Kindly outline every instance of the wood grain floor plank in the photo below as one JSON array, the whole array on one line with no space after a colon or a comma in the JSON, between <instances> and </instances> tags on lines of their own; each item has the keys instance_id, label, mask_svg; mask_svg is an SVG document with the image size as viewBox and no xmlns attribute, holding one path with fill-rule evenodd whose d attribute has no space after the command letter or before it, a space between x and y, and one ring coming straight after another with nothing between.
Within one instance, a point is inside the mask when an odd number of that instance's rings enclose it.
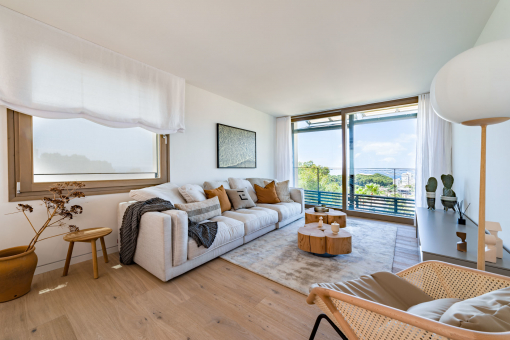
<instances>
[{"instance_id":1,"label":"wood grain floor plank","mask_svg":"<svg viewBox=\"0 0 510 340\"><path fill-rule=\"evenodd\" d=\"M126 266L120 265L118 254L111 254L109 264L98 258L100 279L93 279L91 260L72 265L68 276L62 277L62 268L35 276L32 291L26 296L0 305L0 340L29 339L192 339L204 340L243 339L308 339L316 318L322 312L315 306L306 305L306 296L222 259L215 259L168 282L161 281L137 265ZM392 272L397 272L419 262L418 244L414 227L380 221L372 221L377 226L393 225L398 227ZM319 329L316 340L337 340L338 336L328 324L324 323Z\"/></svg>"},{"instance_id":2,"label":"wood grain floor plank","mask_svg":"<svg viewBox=\"0 0 510 340\"><path fill-rule=\"evenodd\" d=\"M72 326L66 316L62 314L62 316L42 324L35 328L30 332L30 339L39 340L51 340L58 339L73 340L77 340L75 333Z\"/></svg>"}]
</instances>

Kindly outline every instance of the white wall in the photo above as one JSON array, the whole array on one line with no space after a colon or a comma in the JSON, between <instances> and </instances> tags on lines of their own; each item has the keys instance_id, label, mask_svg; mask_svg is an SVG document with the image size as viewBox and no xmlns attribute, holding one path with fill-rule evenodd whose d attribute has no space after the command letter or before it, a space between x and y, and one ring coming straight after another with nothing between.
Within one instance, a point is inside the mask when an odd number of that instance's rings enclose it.
<instances>
[{"instance_id":1,"label":"white wall","mask_svg":"<svg viewBox=\"0 0 510 340\"><path fill-rule=\"evenodd\" d=\"M201 184L206 180L225 180L229 177L264 177L271 178L275 177L274 149L275 145L275 127L276 121L274 117L190 85L186 85L186 132L182 134L175 134L170 136L170 152L171 158L170 171L171 181L178 184L193 183ZM217 160L216 147L216 123L220 123L253 131L256 131L257 157L257 169L220 169L216 167Z\"/></svg>"},{"instance_id":2,"label":"white wall","mask_svg":"<svg viewBox=\"0 0 510 340\"><path fill-rule=\"evenodd\" d=\"M510 121L501 124L488 126L487 133L486 221L496 221L501 223L503 231L500 235L506 246L510 248L510 215L508 211L510 184L510 147ZM477 127L469 127L458 124L453 124L453 173L455 180L454 189L460 199L464 199L466 203L471 203L467 214L477 222L478 218L480 151L481 128ZM510 38L510 0L500 0L479 38L476 45L482 44L497 40Z\"/></svg>"},{"instance_id":3,"label":"white wall","mask_svg":"<svg viewBox=\"0 0 510 340\"><path fill-rule=\"evenodd\" d=\"M170 143L171 181L179 184L190 183L202 183L206 180L225 179L229 177L274 177L275 171L274 160L275 118L232 101L187 84L186 91L186 133L171 136ZM45 220L45 210L41 202L8 202L7 153L7 116L5 107L0 107L0 249L27 244L33 236L33 231L22 214L9 214L15 212L18 203L29 203L35 208L31 216L35 225L41 225ZM256 131L257 135L257 169L216 169L216 122ZM73 222L81 228L104 227L112 228L114 232L105 238L108 253L117 251L117 209L118 203L129 200L128 193L120 194L91 196L75 201L84 207L83 215L79 215ZM54 238L36 243L36 253L39 258L37 273L63 267L67 251L68 243L62 240L62 235ZM80 262L91 258L91 249L89 244L79 243L74 246L72 263ZM51 236L64 232L64 230L56 228L45 232L44 236ZM98 254L102 257L98 241Z\"/></svg>"}]
</instances>

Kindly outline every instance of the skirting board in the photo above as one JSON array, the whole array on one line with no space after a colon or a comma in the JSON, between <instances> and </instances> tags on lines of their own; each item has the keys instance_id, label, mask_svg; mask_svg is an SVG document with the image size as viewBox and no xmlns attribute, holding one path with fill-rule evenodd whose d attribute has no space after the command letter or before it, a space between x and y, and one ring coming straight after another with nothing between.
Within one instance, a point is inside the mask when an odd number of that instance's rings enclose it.
<instances>
[{"instance_id":1,"label":"skirting board","mask_svg":"<svg viewBox=\"0 0 510 340\"><path fill-rule=\"evenodd\" d=\"M39 274L64 267L66 258L57 261L37 266L34 276L35 275ZM70 264L78 263L92 259L92 251L81 255L72 256ZM118 252L118 246L117 245L106 248L107 253L109 254L113 253ZM102 252L101 247L97 250L97 254L98 260L102 260L103 255ZM101 257L101 259L98 258ZM91 271L92 274L92 268Z\"/></svg>"}]
</instances>

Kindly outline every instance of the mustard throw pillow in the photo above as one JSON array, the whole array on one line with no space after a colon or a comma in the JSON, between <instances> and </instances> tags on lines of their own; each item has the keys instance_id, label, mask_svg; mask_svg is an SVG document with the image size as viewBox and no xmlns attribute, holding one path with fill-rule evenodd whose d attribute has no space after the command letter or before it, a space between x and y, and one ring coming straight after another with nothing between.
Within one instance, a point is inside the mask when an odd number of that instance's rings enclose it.
<instances>
[{"instance_id":1,"label":"mustard throw pillow","mask_svg":"<svg viewBox=\"0 0 510 340\"><path fill-rule=\"evenodd\" d=\"M277 195L276 190L275 182L273 180L272 182L268 184L263 188L255 183L254 188L258 199L257 203L267 203L272 204L279 203L281 202Z\"/></svg>"},{"instance_id":2,"label":"mustard throw pillow","mask_svg":"<svg viewBox=\"0 0 510 340\"><path fill-rule=\"evenodd\" d=\"M204 190L205 194L208 199L215 197L218 197L220 204L222 213L225 211L231 210L232 207L226 192L222 184L221 186L215 189L209 190Z\"/></svg>"}]
</instances>

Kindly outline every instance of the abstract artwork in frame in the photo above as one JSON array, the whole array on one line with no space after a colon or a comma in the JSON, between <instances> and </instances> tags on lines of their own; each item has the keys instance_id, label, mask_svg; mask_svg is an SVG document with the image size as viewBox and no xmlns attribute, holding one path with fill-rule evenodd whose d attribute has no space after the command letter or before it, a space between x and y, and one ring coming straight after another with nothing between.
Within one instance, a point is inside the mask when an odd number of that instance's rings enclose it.
<instances>
[{"instance_id":1,"label":"abstract artwork in frame","mask_svg":"<svg viewBox=\"0 0 510 340\"><path fill-rule=\"evenodd\" d=\"M221 124L217 124L217 168L256 168L256 132L233 127Z\"/></svg>"}]
</instances>

